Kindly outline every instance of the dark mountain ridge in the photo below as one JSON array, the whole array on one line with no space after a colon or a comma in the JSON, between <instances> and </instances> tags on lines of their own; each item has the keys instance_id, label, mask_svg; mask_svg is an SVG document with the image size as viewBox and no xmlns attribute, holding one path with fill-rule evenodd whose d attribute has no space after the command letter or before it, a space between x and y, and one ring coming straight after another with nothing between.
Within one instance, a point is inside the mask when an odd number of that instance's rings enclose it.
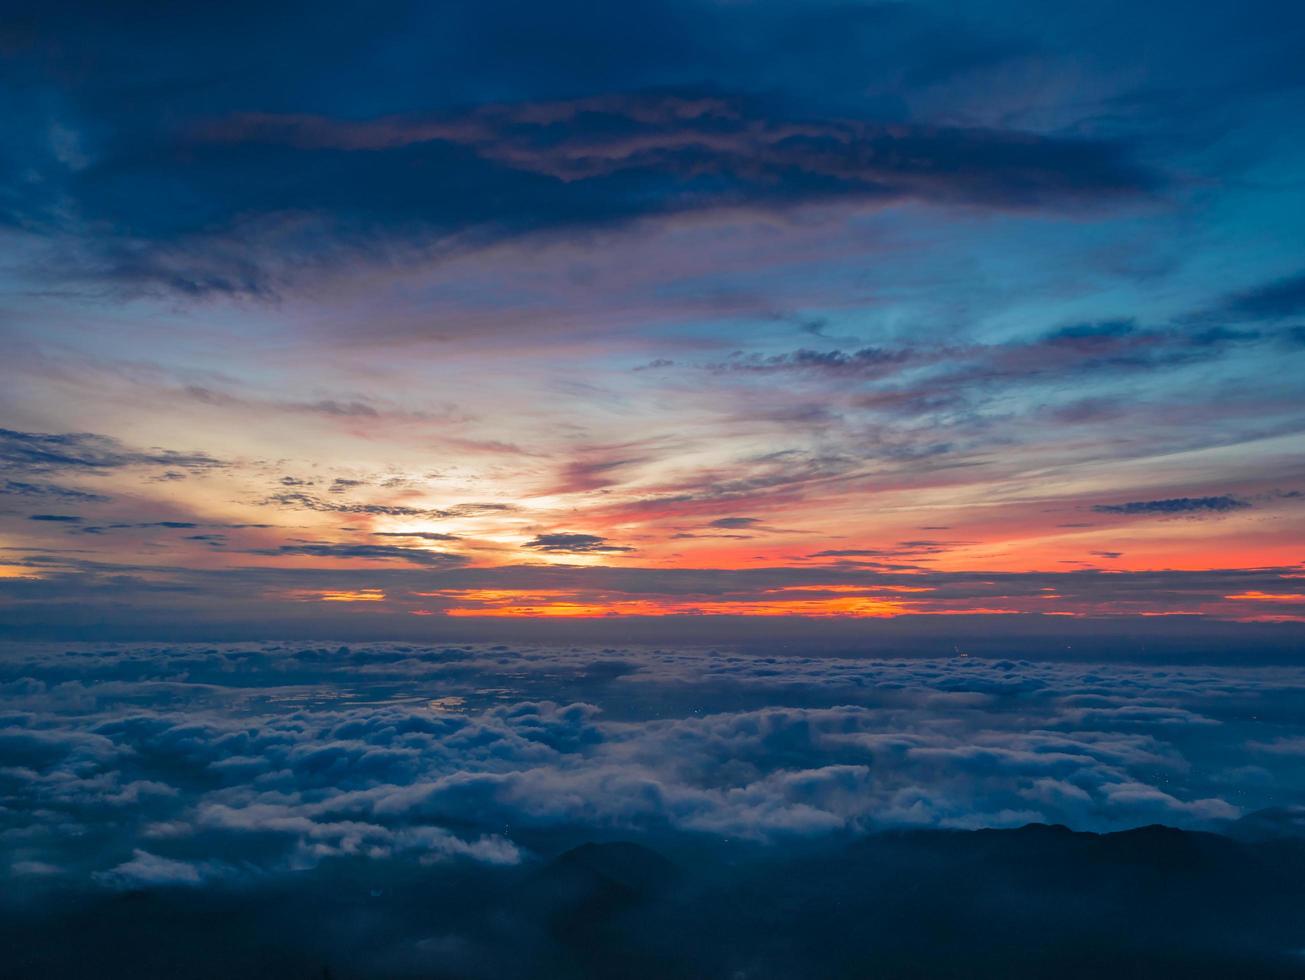
<instances>
[{"instance_id":1,"label":"dark mountain ridge","mask_svg":"<svg viewBox=\"0 0 1305 980\"><path fill-rule=\"evenodd\" d=\"M465 862L431 866L342 861L271 879L131 891L55 890L6 907L0 935L11 954L0 974L12 978L153 977L318 978L326 968L335 980L412 977L919 977L1305 977L1305 840L1280 831L1293 825L1270 815L1217 834L1154 826L1098 835L1040 823L1014 829L889 831L820 847L708 845L704 838L587 842L515 867L486 867Z\"/></svg>"}]
</instances>

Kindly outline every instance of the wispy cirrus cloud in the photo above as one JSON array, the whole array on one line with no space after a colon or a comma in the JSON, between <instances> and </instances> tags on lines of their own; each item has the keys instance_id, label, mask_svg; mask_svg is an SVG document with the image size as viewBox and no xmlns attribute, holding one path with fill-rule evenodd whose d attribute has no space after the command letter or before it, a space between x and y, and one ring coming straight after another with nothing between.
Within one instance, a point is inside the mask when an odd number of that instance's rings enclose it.
<instances>
[{"instance_id":1,"label":"wispy cirrus cloud","mask_svg":"<svg viewBox=\"0 0 1305 980\"><path fill-rule=\"evenodd\" d=\"M283 492L272 495L264 500L265 505L329 513L398 517L445 518L463 516L470 514L510 510L512 505L500 503L467 503L441 509L425 508L400 504L356 503L326 500L311 494L300 492ZM339 490L350 489L346 485Z\"/></svg>"},{"instance_id":2,"label":"wispy cirrus cloud","mask_svg":"<svg viewBox=\"0 0 1305 980\"><path fill-rule=\"evenodd\" d=\"M465 564L468 560L465 556L427 549L385 545L337 543L309 543L284 544L272 549L258 549L250 553L274 557L297 556L338 559L359 559L369 561L399 561L411 564L438 567L445 567Z\"/></svg>"},{"instance_id":3,"label":"wispy cirrus cloud","mask_svg":"<svg viewBox=\"0 0 1305 980\"><path fill-rule=\"evenodd\" d=\"M220 468L229 464L203 452L180 452L172 450L141 450L131 448L113 437L92 433L39 433L0 429L0 462L12 473L42 474L59 472L74 473L94 473L133 466L150 466L202 471Z\"/></svg>"},{"instance_id":4,"label":"wispy cirrus cloud","mask_svg":"<svg viewBox=\"0 0 1305 980\"><path fill-rule=\"evenodd\" d=\"M108 496L58 484L46 483L33 483L24 481L6 480L0 489L0 493L19 496L44 497L91 502L103 502L109 500Z\"/></svg>"}]
</instances>

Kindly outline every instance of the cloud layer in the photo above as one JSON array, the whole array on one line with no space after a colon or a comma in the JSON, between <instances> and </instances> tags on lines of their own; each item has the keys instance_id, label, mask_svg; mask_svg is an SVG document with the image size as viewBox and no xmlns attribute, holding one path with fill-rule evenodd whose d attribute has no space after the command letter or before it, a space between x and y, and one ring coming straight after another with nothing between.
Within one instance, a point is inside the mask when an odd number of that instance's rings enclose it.
<instances>
[{"instance_id":1,"label":"cloud layer","mask_svg":"<svg viewBox=\"0 0 1305 980\"><path fill-rule=\"evenodd\" d=\"M196 883L310 867L333 857L515 864L539 832L681 834L775 842L892 828L1011 826L1041 820L1103 830L1154 822L1209 828L1299 793L1300 715L1305 679L1297 669L1097 667L972 659L904 661L637 650L380 645L338 648L255 646L12 648L3 663L4 858L11 872L117 884Z\"/></svg>"}]
</instances>

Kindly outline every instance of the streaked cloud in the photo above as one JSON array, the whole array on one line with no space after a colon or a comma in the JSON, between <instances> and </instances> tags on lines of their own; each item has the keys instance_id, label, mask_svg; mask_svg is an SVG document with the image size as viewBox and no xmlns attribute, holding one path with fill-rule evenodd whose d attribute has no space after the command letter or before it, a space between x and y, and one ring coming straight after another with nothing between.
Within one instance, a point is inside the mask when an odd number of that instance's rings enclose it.
<instances>
[{"instance_id":1,"label":"streaked cloud","mask_svg":"<svg viewBox=\"0 0 1305 980\"><path fill-rule=\"evenodd\" d=\"M1229 495L1204 497L1184 497L1153 500L1131 501L1119 504L1097 504L1092 509L1096 512L1134 515L1159 514L1223 513L1247 509L1252 506L1249 502Z\"/></svg>"}]
</instances>

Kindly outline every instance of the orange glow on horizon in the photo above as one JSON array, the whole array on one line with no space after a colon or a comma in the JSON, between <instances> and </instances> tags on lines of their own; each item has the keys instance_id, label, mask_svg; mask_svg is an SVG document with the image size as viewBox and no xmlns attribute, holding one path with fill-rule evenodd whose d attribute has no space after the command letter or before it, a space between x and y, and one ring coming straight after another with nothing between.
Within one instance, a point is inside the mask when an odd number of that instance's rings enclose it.
<instances>
[{"instance_id":1,"label":"orange glow on horizon","mask_svg":"<svg viewBox=\"0 0 1305 980\"><path fill-rule=\"evenodd\" d=\"M452 599L477 603L472 606L456 606L445 610L446 615L456 617L559 617L592 618L615 616L721 615L885 618L912 612L903 602L863 595L813 599L782 599L742 600L738 599L672 600L616 599L605 601L584 600L574 594L558 590L528 591L498 590L452 590L442 594ZM813 587L797 587L791 590L782 589L770 590L770 594L781 594L790 591L811 591ZM844 588L835 587L819 591L848 591Z\"/></svg>"},{"instance_id":2,"label":"orange glow on horizon","mask_svg":"<svg viewBox=\"0 0 1305 980\"><path fill-rule=\"evenodd\" d=\"M1278 594L1268 593L1256 590L1224 596L1227 600L1240 600L1266 602L1305 602L1305 594L1299 593L1282 593Z\"/></svg>"},{"instance_id":3,"label":"orange glow on horizon","mask_svg":"<svg viewBox=\"0 0 1305 980\"><path fill-rule=\"evenodd\" d=\"M576 618L696 616L802 617L819 618L892 618L904 615L1018 614L1018 609L991 607L948 609L917 608L912 601L868 595L841 595L827 598L699 599L624 599L588 598L559 590L450 590L443 593L425 593L474 604L453 606L444 610L444 614L451 617L530 618ZM812 591L812 586L770 590L767 594ZM820 591L848 591L842 588Z\"/></svg>"},{"instance_id":4,"label":"orange glow on horizon","mask_svg":"<svg viewBox=\"0 0 1305 980\"><path fill-rule=\"evenodd\" d=\"M384 602L388 596L380 589L336 590L296 590L286 594L288 598L300 600L347 603L360 602Z\"/></svg>"},{"instance_id":5,"label":"orange glow on horizon","mask_svg":"<svg viewBox=\"0 0 1305 980\"><path fill-rule=\"evenodd\" d=\"M835 582L782 585L768 583L755 589L737 588L719 593L632 592L613 587L469 588L391 592L381 588L305 589L271 592L267 597L287 600L371 605L375 609L421 617L488 618L593 619L619 617L805 617L815 619L868 619L907 616L998 615L1034 615L1064 617L1121 616L1202 616L1232 621L1297 621L1303 616L1290 605L1305 603L1305 593L1253 590L1198 598L1171 608L1139 608L1142 604L1121 597L1095 598L1089 593L1077 595L1047 585L1029 593L999 594L994 581L980 580L981 589L965 597L940 594L938 586ZM1281 609L1258 612L1271 604Z\"/></svg>"}]
</instances>

